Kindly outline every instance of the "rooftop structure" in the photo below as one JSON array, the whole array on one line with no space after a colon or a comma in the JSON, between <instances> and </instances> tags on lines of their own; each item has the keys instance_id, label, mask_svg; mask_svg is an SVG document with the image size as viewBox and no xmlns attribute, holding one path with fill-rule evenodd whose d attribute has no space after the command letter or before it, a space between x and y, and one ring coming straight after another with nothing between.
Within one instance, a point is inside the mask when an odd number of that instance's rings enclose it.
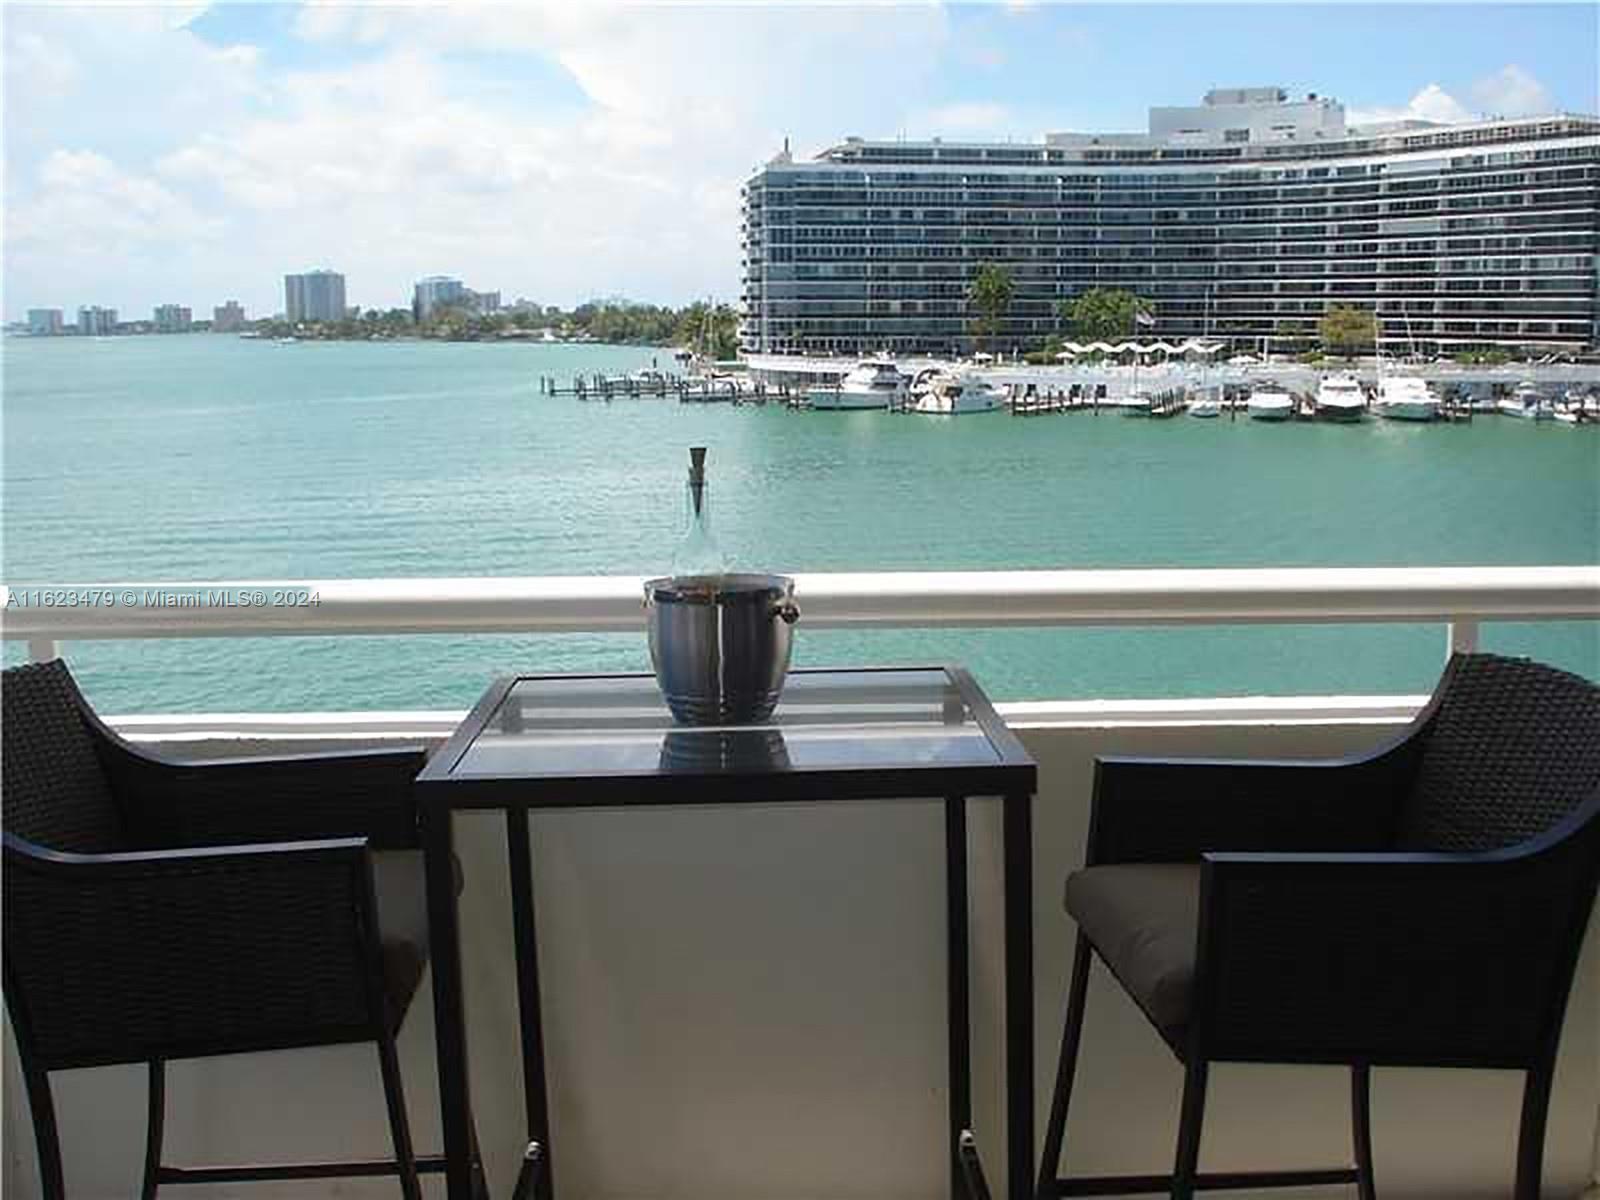
<instances>
[{"instance_id":1,"label":"rooftop structure","mask_svg":"<svg viewBox=\"0 0 1600 1200\"><path fill-rule=\"evenodd\" d=\"M741 345L746 352L945 352L975 349L966 292L979 265L995 261L1011 271L1016 292L996 341L1000 349L1027 348L1064 329L1060 304L1095 287L1131 290L1153 301L1159 338L1215 335L1272 350L1310 346L1327 307L1347 304L1376 312L1388 350L1505 344L1580 347L1597 341L1595 228L1600 212L1600 118L1573 114L1442 124L1407 122L1352 127L1336 99L1271 87L1214 89L1199 106L1153 108L1143 134L1051 133L1037 143L907 142L846 138L805 163L782 151L743 188L744 282Z\"/></svg>"}]
</instances>

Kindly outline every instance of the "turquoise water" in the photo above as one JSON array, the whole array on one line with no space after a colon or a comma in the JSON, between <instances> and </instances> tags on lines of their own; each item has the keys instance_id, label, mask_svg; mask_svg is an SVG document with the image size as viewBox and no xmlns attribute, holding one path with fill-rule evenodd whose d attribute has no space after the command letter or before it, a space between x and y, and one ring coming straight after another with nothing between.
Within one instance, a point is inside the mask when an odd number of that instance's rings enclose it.
<instances>
[{"instance_id":1,"label":"turquoise water","mask_svg":"<svg viewBox=\"0 0 1600 1200\"><path fill-rule=\"evenodd\" d=\"M4 582L13 584L450 575L649 573L663 571L678 533L686 445L708 444L719 539L742 567L788 571L1058 567L1529 564L1600 561L1600 430L1481 417L1468 427L1269 425L1241 420L1147 422L1078 413L1020 421L1001 414L953 420L631 400L605 404L539 396L536 376L635 369L662 352L639 348L426 343L281 345L201 335L88 341L9 339L4 345ZM802 663L963 661L998 699L1426 691L1443 661L1442 626L1381 626L969 631L807 631L802 618L795 654ZM389 637L70 643L64 649L95 701L113 712L466 707L497 672L648 667L640 636ZM1486 647L1530 653L1600 677L1600 630L1592 623L1484 627Z\"/></svg>"}]
</instances>

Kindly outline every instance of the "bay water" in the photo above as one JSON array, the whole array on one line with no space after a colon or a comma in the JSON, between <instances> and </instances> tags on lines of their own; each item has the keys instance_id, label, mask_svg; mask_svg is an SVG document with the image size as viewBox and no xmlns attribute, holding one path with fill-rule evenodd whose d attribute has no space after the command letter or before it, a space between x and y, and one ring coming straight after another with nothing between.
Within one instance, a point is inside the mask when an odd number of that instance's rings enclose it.
<instances>
[{"instance_id":1,"label":"bay water","mask_svg":"<svg viewBox=\"0 0 1600 1200\"><path fill-rule=\"evenodd\" d=\"M205 334L99 340L9 338L3 345L3 581L10 586L390 577L663 573L681 529L686 446L708 445L717 537L740 568L786 572L952 569L1579 564L1600 561L1600 430L1479 415L1470 425L1426 426L1370 420L1357 426L1189 419L1155 422L1080 413L1019 420L1002 413L951 419L639 400L606 403L540 395L536 379L671 365L663 349L582 345L268 342ZM997 699L1427 692L1444 661L1441 625L810 631L801 617L795 661L804 664L963 662ZM65 643L64 651L93 701L107 712L464 709L497 673L649 668L642 627L638 634L217 639ZM1485 625L1482 643L1600 677L1600 631L1594 622Z\"/></svg>"}]
</instances>

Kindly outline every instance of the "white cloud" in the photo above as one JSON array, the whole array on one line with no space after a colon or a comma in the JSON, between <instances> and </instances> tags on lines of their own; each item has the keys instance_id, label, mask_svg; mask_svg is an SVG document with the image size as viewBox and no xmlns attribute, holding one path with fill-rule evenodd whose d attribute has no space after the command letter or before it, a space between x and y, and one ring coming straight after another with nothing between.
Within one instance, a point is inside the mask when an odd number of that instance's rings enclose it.
<instances>
[{"instance_id":1,"label":"white cloud","mask_svg":"<svg viewBox=\"0 0 1600 1200\"><path fill-rule=\"evenodd\" d=\"M738 282L738 185L789 134L802 154L852 132L882 137L904 126L905 112L923 107L948 37L946 14L936 7L740 8L737 20L708 20L703 10L557 3L541 6L306 6L297 16L296 32L331 60L353 47L344 65L274 73L250 46L217 50L160 20L144 19L127 39L77 37L105 10L60 10L36 30L50 46L79 49L86 65L71 107L89 119L40 122L56 141L39 155L105 145L89 138L94 120L139 108L98 80L141 79L129 93L175 91L142 129L162 129L167 143L138 153L143 132L106 154L126 188L169 197L202 230L227 229L226 250L197 267L176 247L156 279L141 277L113 250L93 300L139 309L158 296L203 307L237 293L254 312L281 306L278 281L284 271L325 263L347 272L352 302L381 306L407 302L413 279L436 270L459 274L473 285L558 303L615 292L672 301L709 293L728 296ZM517 88L483 89L451 56L536 54L570 73L580 99L555 109L533 107ZM48 194L9 179L8 231L47 229L51 209L87 216L89 203L67 204L68 181L58 170ZM32 281L54 277L38 237L33 252L7 255L7 290L16 304L77 302L71 297L34 296ZM879 114L877 128L857 127L862 112ZM966 112L974 127L995 113Z\"/></svg>"},{"instance_id":2,"label":"white cloud","mask_svg":"<svg viewBox=\"0 0 1600 1200\"><path fill-rule=\"evenodd\" d=\"M55 99L70 95L82 77L81 65L68 48L51 42L36 34L23 32L17 35L6 49L6 70L14 95L41 99Z\"/></svg>"},{"instance_id":3,"label":"white cloud","mask_svg":"<svg viewBox=\"0 0 1600 1200\"><path fill-rule=\"evenodd\" d=\"M1516 64L1509 64L1472 84L1470 94L1479 110L1487 113L1509 117L1536 115L1554 111L1557 106L1549 91L1532 75Z\"/></svg>"},{"instance_id":4,"label":"white cloud","mask_svg":"<svg viewBox=\"0 0 1600 1200\"><path fill-rule=\"evenodd\" d=\"M1352 108L1347 113L1347 121L1352 124L1367 124L1416 119L1447 123L1473 120L1474 114L1436 83L1429 83L1412 96L1407 105L1396 107Z\"/></svg>"},{"instance_id":5,"label":"white cloud","mask_svg":"<svg viewBox=\"0 0 1600 1200\"><path fill-rule=\"evenodd\" d=\"M59 151L49 155L38 172L38 188L28 203L7 214L8 252L26 255L43 251L54 257L77 260L79 265L116 260L150 250L163 251L174 243L192 245L214 239L222 232L225 222L197 210L186 198L152 179L124 170L110 159L93 151Z\"/></svg>"},{"instance_id":6,"label":"white cloud","mask_svg":"<svg viewBox=\"0 0 1600 1200\"><path fill-rule=\"evenodd\" d=\"M1525 116L1553 111L1556 106L1551 94L1538 80L1520 66L1508 64L1499 70L1472 82L1466 92L1472 103L1465 103L1436 83L1431 82L1417 92L1405 106L1396 107L1351 108L1346 115L1352 125L1412 119L1449 123L1472 121L1486 115L1507 116Z\"/></svg>"}]
</instances>

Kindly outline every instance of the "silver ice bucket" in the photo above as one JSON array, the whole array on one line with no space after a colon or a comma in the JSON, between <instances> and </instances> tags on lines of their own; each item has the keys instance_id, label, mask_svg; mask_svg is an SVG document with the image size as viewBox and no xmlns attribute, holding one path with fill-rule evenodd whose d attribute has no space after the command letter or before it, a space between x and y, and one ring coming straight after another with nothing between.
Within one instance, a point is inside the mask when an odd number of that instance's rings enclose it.
<instances>
[{"instance_id":1,"label":"silver ice bucket","mask_svg":"<svg viewBox=\"0 0 1600 1200\"><path fill-rule=\"evenodd\" d=\"M668 707L677 721L687 725L748 724L765 720L778 704L790 658L793 628L800 615L793 598L793 580L786 576L747 574L655 578L644 583L650 650L656 676Z\"/></svg>"}]
</instances>

